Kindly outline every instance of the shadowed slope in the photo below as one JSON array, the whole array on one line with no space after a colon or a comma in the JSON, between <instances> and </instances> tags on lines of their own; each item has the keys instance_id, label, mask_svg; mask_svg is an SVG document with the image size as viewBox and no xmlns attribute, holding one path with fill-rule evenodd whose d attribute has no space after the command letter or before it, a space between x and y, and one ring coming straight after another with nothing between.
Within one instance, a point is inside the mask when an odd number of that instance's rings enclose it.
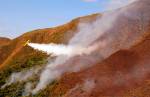
<instances>
[{"instance_id":1,"label":"shadowed slope","mask_svg":"<svg viewBox=\"0 0 150 97\"><path fill-rule=\"evenodd\" d=\"M103 97L107 96L112 97L112 96L121 97L134 97L132 96L141 97L148 97L150 92L149 90L150 74L150 59L149 61L150 53L150 34L145 40L128 50L123 50L119 51L100 63L90 68L85 70L78 73L67 74L63 76L59 83L53 91L53 97L57 97L60 91L66 93L64 97L75 97L79 96L80 97ZM82 86L84 83L86 79L90 79L94 80L95 87L89 92L84 91Z\"/></svg>"}]
</instances>

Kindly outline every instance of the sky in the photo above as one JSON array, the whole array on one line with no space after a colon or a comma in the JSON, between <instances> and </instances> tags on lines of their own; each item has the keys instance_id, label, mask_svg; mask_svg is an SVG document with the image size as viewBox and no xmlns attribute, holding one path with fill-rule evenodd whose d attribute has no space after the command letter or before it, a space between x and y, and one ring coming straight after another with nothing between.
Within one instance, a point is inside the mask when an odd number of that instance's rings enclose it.
<instances>
[{"instance_id":1,"label":"sky","mask_svg":"<svg viewBox=\"0 0 150 97\"><path fill-rule=\"evenodd\" d=\"M115 7L115 3L114 2L112 3L113 0L0 0L0 37L2 37L15 38L24 33L30 31L38 29L54 27L68 22L71 20L80 16L83 16L95 13L102 12L106 10L108 10L108 5L112 7L111 8ZM116 4L119 4L119 0L115 0ZM122 0L124 1L126 0Z\"/></svg>"}]
</instances>

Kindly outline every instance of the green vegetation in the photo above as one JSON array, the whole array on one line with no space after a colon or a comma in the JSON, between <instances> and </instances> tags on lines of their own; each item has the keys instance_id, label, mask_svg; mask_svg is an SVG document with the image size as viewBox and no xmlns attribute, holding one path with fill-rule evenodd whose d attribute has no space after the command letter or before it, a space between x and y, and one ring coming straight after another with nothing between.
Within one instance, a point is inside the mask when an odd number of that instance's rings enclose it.
<instances>
[{"instance_id":1,"label":"green vegetation","mask_svg":"<svg viewBox=\"0 0 150 97\"><path fill-rule=\"evenodd\" d=\"M19 72L23 70L26 70L36 65L42 65L47 63L47 61L46 57L40 56L33 56L35 57L31 57L25 60L26 61L16 60L13 61L1 71L0 72L0 86L1 86L5 83L6 79L10 76L11 73L15 72Z\"/></svg>"},{"instance_id":2,"label":"green vegetation","mask_svg":"<svg viewBox=\"0 0 150 97\"><path fill-rule=\"evenodd\" d=\"M10 66L6 68L2 71L0 71L0 86L4 85L6 81L11 74L11 73L16 72L22 71L23 70L28 69L36 65L40 65L48 63L47 62L46 58L39 56L35 56L37 57L32 57L28 59L23 63L19 60L15 60L9 65ZM5 89L0 89L0 97L22 97L22 93L24 88L24 83L22 82L23 83L18 82L4 88ZM29 79L33 81L38 79L36 78L38 77L33 77L33 79Z\"/></svg>"},{"instance_id":3,"label":"green vegetation","mask_svg":"<svg viewBox=\"0 0 150 97\"><path fill-rule=\"evenodd\" d=\"M25 62L25 63L27 67L31 67L36 65L39 64L46 64L47 62L45 58L41 57L33 57L29 59Z\"/></svg>"},{"instance_id":4,"label":"green vegetation","mask_svg":"<svg viewBox=\"0 0 150 97\"><path fill-rule=\"evenodd\" d=\"M34 95L32 96L34 97L45 97L50 96L48 97L53 97L53 93L51 91L56 87L54 86L58 85L58 81L56 80L53 81L53 82L48 85L45 89L40 91L38 94ZM32 97L31 95L27 97Z\"/></svg>"},{"instance_id":5,"label":"green vegetation","mask_svg":"<svg viewBox=\"0 0 150 97\"><path fill-rule=\"evenodd\" d=\"M8 55L9 56L12 52L16 52L15 51L16 46L17 48L21 46L19 45L22 44L27 40L31 40L31 42L40 43L67 43L69 39L73 36L73 32L70 31L76 29L76 22L74 22L69 24L63 25L59 27L49 29L37 30L30 32L27 33L13 40L11 44L4 48L2 52ZM47 63L47 59L48 55L45 54L34 50L31 48L27 46L25 47L24 47L18 52L14 55L12 59L7 62L2 70L0 70L0 87L3 86L8 78L12 73L30 69L32 67L37 66L41 66ZM0 97L22 97L21 93L22 93L24 88L25 82L18 82L4 88L5 89L0 89ZM46 89L42 90L41 92L36 95L31 95L26 97L54 97L52 92L49 91L53 91L53 90L58 83L59 82L55 81L48 85ZM37 75L36 75L30 79L27 80L31 82L32 82L36 85L39 80ZM60 91L61 92L57 94L60 95L57 97L61 97L64 93ZM3 59L0 61L4 61L6 57L6 55Z\"/></svg>"},{"instance_id":6,"label":"green vegetation","mask_svg":"<svg viewBox=\"0 0 150 97\"><path fill-rule=\"evenodd\" d=\"M5 89L0 89L0 97L22 97L22 93L24 88L24 83L14 83L16 84L11 84L11 85L4 88Z\"/></svg>"},{"instance_id":7,"label":"green vegetation","mask_svg":"<svg viewBox=\"0 0 150 97\"><path fill-rule=\"evenodd\" d=\"M39 52L32 49L28 47L24 47L20 52L16 54L10 62L4 67L2 71L0 71L0 87L5 84L6 81L11 74L15 72L19 72L23 70L28 70L30 68L39 65L37 66L43 65L47 63L47 57L49 56L44 53ZM16 82L18 83L11 84L11 85L4 88L5 89L0 89L0 97L23 97L22 94L22 93L24 90L24 86L26 82ZM54 94L49 91L52 91L54 88L58 83L57 81L53 81L50 85L47 86L47 88L41 91L38 94L34 95L30 95L26 97L45 97L50 96L48 97L53 97ZM53 34L52 33L50 40L48 40L55 43L59 43L62 42L64 34L64 33L57 32ZM32 82L36 85L39 79L36 75L30 79L27 80L31 82ZM60 92L59 96L57 97L60 97L64 94Z\"/></svg>"},{"instance_id":8,"label":"green vegetation","mask_svg":"<svg viewBox=\"0 0 150 97\"><path fill-rule=\"evenodd\" d=\"M27 96L23 96L22 94L24 91L25 82L20 82L12 84L8 86L3 89L0 89L0 97L55 97L53 96L57 94L54 94L50 91L54 91L52 90L58 85L58 81L54 80L56 81L54 81L50 84L43 90L41 90L38 94L34 95L31 94ZM56 97L61 97L65 94L62 92L61 92L56 95L60 95ZM34 82L36 80L38 80L34 78Z\"/></svg>"}]
</instances>

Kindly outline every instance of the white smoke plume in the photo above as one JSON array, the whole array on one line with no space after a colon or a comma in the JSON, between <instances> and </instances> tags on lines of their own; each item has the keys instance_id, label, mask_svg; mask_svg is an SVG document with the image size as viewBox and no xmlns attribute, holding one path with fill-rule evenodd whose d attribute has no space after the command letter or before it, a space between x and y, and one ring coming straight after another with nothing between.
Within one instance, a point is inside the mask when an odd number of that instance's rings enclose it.
<instances>
[{"instance_id":1,"label":"white smoke plume","mask_svg":"<svg viewBox=\"0 0 150 97\"><path fill-rule=\"evenodd\" d=\"M88 65L88 64L84 63L88 60L84 60L78 63L76 67L73 68L73 66L67 66L63 65L68 61L72 59L69 59L73 57L72 53L67 53L73 51L74 55L80 55L84 52L74 52L79 50L72 51L77 48L72 48L69 46L75 45L77 47L81 45L82 45L83 48L90 47L92 43L93 42L100 37L103 33L109 29L115 20L116 20L117 16L114 16L114 18L110 18L109 15L104 15L95 22L92 24L85 24L81 23L79 27L80 31L71 39L68 45L68 47L67 49L61 48L59 48L60 46L61 45L57 45L58 48L60 49L64 49L65 50L61 50L63 54L63 55L57 57L56 60L47 66L41 75L39 84L37 86L33 91L33 94L35 94L40 90L46 87L50 82L59 77L65 72L70 71L75 68L78 70L81 68L79 67L85 64ZM102 42L98 44L104 44L104 45L106 44ZM55 55L60 55L57 53L55 51ZM38 47L40 51L41 48L42 47ZM88 51L84 50L82 50L86 52ZM102 47L103 49L103 45L101 45ZM69 51L65 51L69 49ZM104 23L107 22L108 24ZM88 38L89 36L90 38L90 39ZM81 64L81 65L78 64L82 63ZM107 20L109 21L104 21ZM47 48L48 50L48 45ZM76 63L71 63L74 64ZM45 76L48 75L50 76ZM96 45L98 45L97 43ZM95 47L94 49L96 49ZM69 64L68 62L67 64ZM60 68L61 66L61 70Z\"/></svg>"},{"instance_id":2,"label":"white smoke plume","mask_svg":"<svg viewBox=\"0 0 150 97\"><path fill-rule=\"evenodd\" d=\"M39 83L36 87L31 93L35 94L40 90L44 88L51 82L55 79L60 77L63 73L68 72L78 71L84 68L88 67L92 64L94 64L109 56L113 53L121 49L127 48L131 46L137 38L139 35L140 37L142 32L141 32L136 36L135 37L131 37L130 42L129 42L128 38L130 37L128 33L131 32L120 32L123 26L117 25L117 20L121 17L129 18L126 14L133 14L137 13L137 10L133 11L131 11L127 8L122 8L124 9L110 11L110 12L103 13L103 15L99 17L98 17L96 21L92 23L80 23L79 27L79 31L69 42L67 46L63 45L59 45L53 44L54 47L56 51L52 50L53 51L47 50L45 52L49 52L57 56L56 60L50 64L46 66L45 70L42 72ZM84 48L90 48L93 47L90 53L89 53L85 55L81 55L88 51ZM119 26L118 29L112 30L114 26ZM42 47L35 47L33 48L41 50ZM53 49L52 45L47 45L47 49L51 46ZM78 47L82 47L79 50L78 49ZM82 52L75 52L77 51L81 51ZM61 52L57 51L58 50L62 51ZM76 56L78 57L80 58L76 58ZM97 51L96 53L94 52Z\"/></svg>"},{"instance_id":3,"label":"white smoke plume","mask_svg":"<svg viewBox=\"0 0 150 97\"><path fill-rule=\"evenodd\" d=\"M12 85L10 84L20 82L28 80L28 78L32 78L31 77L39 72L40 69L41 71L41 67L33 67L35 68L31 68L30 70L20 72L12 73L10 77L7 81L6 84L5 84L0 88L5 88L7 86Z\"/></svg>"},{"instance_id":4,"label":"white smoke plume","mask_svg":"<svg viewBox=\"0 0 150 97\"><path fill-rule=\"evenodd\" d=\"M28 45L34 48L52 55L52 56L56 56L56 59L54 61L50 61L50 64L47 65L43 71L40 76L40 80L35 89L31 91L34 95L35 94L44 88L50 83L57 78L59 78L63 73L68 72L76 72L82 69L84 69L108 57L115 52L121 49L125 49L130 47L140 36L142 36L143 31L141 31L135 32L135 35L133 35L129 32L133 32L132 25L133 27L132 23L124 23L123 19L124 20L131 19L134 21L138 21L139 19L138 15L139 11L138 9L131 10L134 6L129 7L131 6L126 7L122 6L125 8L121 9L114 10L107 12L103 13L103 15L97 17L97 20L91 23L87 23L81 22L79 25L78 30L79 32L71 39L67 45L59 44L41 44L29 43ZM128 27L128 31L124 32L126 28L127 27ZM129 2L125 5L128 5L133 2ZM142 21L147 21L146 17L145 19ZM10 81L11 83L17 81ZM146 16L147 17L150 17L148 16L150 15ZM124 19L121 18L123 17ZM125 24L120 24L123 23Z\"/></svg>"},{"instance_id":5,"label":"white smoke plume","mask_svg":"<svg viewBox=\"0 0 150 97\"><path fill-rule=\"evenodd\" d=\"M28 44L31 48L32 47L35 49L46 52L47 53L52 55L50 56L58 56L62 55L73 56L78 55L87 54L91 52L93 47L84 47L78 46L68 45L70 46L66 45L60 44L59 45L51 43L52 44L42 44L30 43Z\"/></svg>"},{"instance_id":6,"label":"white smoke plume","mask_svg":"<svg viewBox=\"0 0 150 97\"><path fill-rule=\"evenodd\" d=\"M22 95L25 96L26 96L30 95L30 91L32 91L32 83L28 82L25 86L25 87L24 91Z\"/></svg>"}]
</instances>

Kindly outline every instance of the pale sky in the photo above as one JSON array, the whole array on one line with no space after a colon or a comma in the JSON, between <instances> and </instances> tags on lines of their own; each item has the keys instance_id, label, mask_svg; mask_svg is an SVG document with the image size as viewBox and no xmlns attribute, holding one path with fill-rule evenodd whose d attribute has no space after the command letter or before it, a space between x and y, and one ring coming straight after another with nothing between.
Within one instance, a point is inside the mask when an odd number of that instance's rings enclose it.
<instances>
[{"instance_id":1,"label":"pale sky","mask_svg":"<svg viewBox=\"0 0 150 97\"><path fill-rule=\"evenodd\" d=\"M48 28L63 24L70 21L71 20L80 16L82 16L95 13L102 12L106 10L114 8L119 7L126 2L130 1L132 0L0 0L0 37L5 37L14 38L28 31L31 31L37 29Z\"/></svg>"}]
</instances>

